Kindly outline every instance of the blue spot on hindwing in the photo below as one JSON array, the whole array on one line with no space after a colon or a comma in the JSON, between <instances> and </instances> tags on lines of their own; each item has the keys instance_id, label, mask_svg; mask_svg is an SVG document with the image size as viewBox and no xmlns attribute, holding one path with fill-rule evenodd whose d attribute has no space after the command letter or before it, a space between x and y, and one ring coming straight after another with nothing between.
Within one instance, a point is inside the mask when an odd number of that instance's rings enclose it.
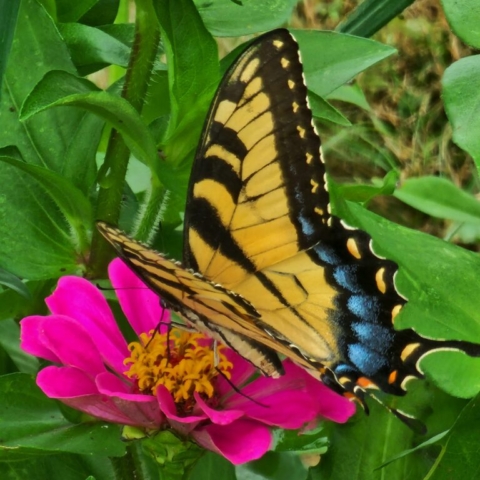
<instances>
[{"instance_id":1,"label":"blue spot on hindwing","mask_svg":"<svg viewBox=\"0 0 480 480\"><path fill-rule=\"evenodd\" d=\"M347 307L350 311L352 313L359 318L365 321L373 323L377 323L380 312L380 307L378 299L372 296L362 295L352 295L347 302Z\"/></svg>"},{"instance_id":2,"label":"blue spot on hindwing","mask_svg":"<svg viewBox=\"0 0 480 480\"><path fill-rule=\"evenodd\" d=\"M334 368L334 373L338 376L356 372L355 371L355 369L350 365L348 365L343 363L338 365Z\"/></svg>"},{"instance_id":3,"label":"blue spot on hindwing","mask_svg":"<svg viewBox=\"0 0 480 480\"><path fill-rule=\"evenodd\" d=\"M387 364L387 360L386 358L361 344L350 344L348 347L348 356L351 361L365 376L370 377L374 376L379 370Z\"/></svg>"},{"instance_id":4,"label":"blue spot on hindwing","mask_svg":"<svg viewBox=\"0 0 480 480\"><path fill-rule=\"evenodd\" d=\"M341 259L334 249L331 246L319 243L312 249L321 261L330 265L337 265L341 263Z\"/></svg>"},{"instance_id":5,"label":"blue spot on hindwing","mask_svg":"<svg viewBox=\"0 0 480 480\"><path fill-rule=\"evenodd\" d=\"M298 216L298 220L301 225L301 227L302 233L308 237L312 236L315 232L315 226L312 221L308 218L302 215Z\"/></svg>"},{"instance_id":6,"label":"blue spot on hindwing","mask_svg":"<svg viewBox=\"0 0 480 480\"><path fill-rule=\"evenodd\" d=\"M362 291L358 281L358 268L354 265L344 265L344 266L335 267L333 275L338 284L345 289L353 293L358 293Z\"/></svg>"},{"instance_id":7,"label":"blue spot on hindwing","mask_svg":"<svg viewBox=\"0 0 480 480\"><path fill-rule=\"evenodd\" d=\"M385 352L390 348L394 338L394 333L390 331L387 328L380 325L364 322L354 322L350 325L353 331L361 343L378 352Z\"/></svg>"}]
</instances>

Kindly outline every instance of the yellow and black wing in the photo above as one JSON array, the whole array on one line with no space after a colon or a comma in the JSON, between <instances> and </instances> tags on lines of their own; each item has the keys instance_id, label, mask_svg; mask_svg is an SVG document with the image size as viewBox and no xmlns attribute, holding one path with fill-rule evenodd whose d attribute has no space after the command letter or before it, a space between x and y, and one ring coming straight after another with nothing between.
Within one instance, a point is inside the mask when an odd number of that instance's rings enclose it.
<instances>
[{"instance_id":1,"label":"yellow and black wing","mask_svg":"<svg viewBox=\"0 0 480 480\"><path fill-rule=\"evenodd\" d=\"M397 265L374 254L368 233L350 227L331 215L325 168L320 149L320 139L315 129L308 101L298 45L290 33L282 29L259 37L239 58L224 77L211 108L192 170L184 229L184 265L202 273L208 279L240 295L254 306L259 316L254 318L255 324L279 342L273 348L320 375L332 388L354 392L369 386L380 388L388 393L403 394L407 378L422 376L416 362L426 353L436 349L455 348L479 355L480 347L462 342L436 342L421 338L412 330L394 331L394 319L407 300L397 292L394 281ZM253 339L263 342L263 338L252 335Z\"/></svg>"},{"instance_id":2,"label":"yellow and black wing","mask_svg":"<svg viewBox=\"0 0 480 480\"><path fill-rule=\"evenodd\" d=\"M473 356L480 353L479 346L459 341L437 341L422 338L410 329L398 331L394 330L394 319L406 301L396 290L394 281L397 265L374 254L368 233L352 228L330 214L329 199L319 139L312 121L297 43L288 31L281 28L255 40L225 74L211 107L192 169L185 217L183 265L179 265L127 237L117 230L102 224L100 230L138 275L190 323L232 347L268 375L279 375L282 369L275 351L286 355L319 377L333 389L362 397L363 388L377 387L389 393L403 394L406 381L412 377L422 377L417 360L431 351L447 348L460 349Z\"/></svg>"}]
</instances>

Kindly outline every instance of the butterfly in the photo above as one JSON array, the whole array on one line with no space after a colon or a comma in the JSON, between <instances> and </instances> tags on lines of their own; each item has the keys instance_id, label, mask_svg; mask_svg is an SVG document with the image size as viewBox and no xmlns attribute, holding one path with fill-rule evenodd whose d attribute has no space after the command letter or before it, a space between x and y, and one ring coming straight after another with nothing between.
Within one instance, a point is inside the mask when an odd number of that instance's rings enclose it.
<instances>
[{"instance_id":1,"label":"butterfly","mask_svg":"<svg viewBox=\"0 0 480 480\"><path fill-rule=\"evenodd\" d=\"M395 319L407 301L395 286L397 264L374 253L370 236L365 232L351 227L331 213L325 166L308 102L298 44L288 30L279 29L259 37L250 44L224 75L211 106L192 168L185 211L183 260L180 264L130 238L115 227L99 222L97 227L131 269L190 325L234 349L266 375L276 377L283 373L279 354L288 357L336 391L357 399L364 405L365 389L376 388L391 394L403 395L408 379L424 377L418 362L426 355L439 349L454 349L480 357L480 346L463 341L426 339L411 329L395 330Z\"/></svg>"}]
</instances>

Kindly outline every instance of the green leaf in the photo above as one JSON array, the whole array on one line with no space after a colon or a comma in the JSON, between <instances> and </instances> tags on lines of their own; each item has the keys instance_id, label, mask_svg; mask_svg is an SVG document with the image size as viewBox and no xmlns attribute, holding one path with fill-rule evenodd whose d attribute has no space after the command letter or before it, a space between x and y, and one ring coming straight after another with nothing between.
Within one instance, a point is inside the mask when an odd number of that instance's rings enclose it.
<instances>
[{"instance_id":1,"label":"green leaf","mask_svg":"<svg viewBox=\"0 0 480 480\"><path fill-rule=\"evenodd\" d=\"M252 480L289 480L293 479L298 480L306 480L308 473L307 469L302 463L298 455L284 452L286 453L267 452L261 459L241 465L236 467L236 473L238 478Z\"/></svg>"},{"instance_id":2,"label":"green leaf","mask_svg":"<svg viewBox=\"0 0 480 480\"><path fill-rule=\"evenodd\" d=\"M444 438L448 435L449 431L445 431L441 433L430 438L424 442L410 449L405 450L395 455L379 467L377 468L382 468L393 462L394 462L402 458L415 452L425 448L431 445L434 445L440 442Z\"/></svg>"},{"instance_id":3,"label":"green leaf","mask_svg":"<svg viewBox=\"0 0 480 480\"><path fill-rule=\"evenodd\" d=\"M30 292L24 283L16 276L7 271L0 269L0 284L16 292L27 300L31 298Z\"/></svg>"},{"instance_id":4,"label":"green leaf","mask_svg":"<svg viewBox=\"0 0 480 480\"><path fill-rule=\"evenodd\" d=\"M81 17L79 21L84 24L92 26L102 26L110 24L114 22L116 18L119 8L120 4L120 0L97 0L95 4Z\"/></svg>"},{"instance_id":5,"label":"green leaf","mask_svg":"<svg viewBox=\"0 0 480 480\"><path fill-rule=\"evenodd\" d=\"M193 124L192 118L188 118L193 116L197 123L199 119L199 108L205 108L207 102L209 103L219 79L219 66L216 42L206 29L196 9L191 0L167 0L160 2L155 2L155 7L160 24L169 68L168 73L172 106L168 137L178 128L180 122Z\"/></svg>"},{"instance_id":6,"label":"green leaf","mask_svg":"<svg viewBox=\"0 0 480 480\"><path fill-rule=\"evenodd\" d=\"M70 59L69 53L55 25L42 7L34 0L26 0L22 2L9 63L3 84L2 99L0 103L0 148L14 144L21 153L21 157L28 163L44 166L59 173L72 174L71 178L78 187L85 191L89 189L95 176L95 151L98 143L102 125L101 121L91 122L93 115L78 109L58 109L54 111L44 112L24 123L19 121L18 112L25 98L47 71L54 69L64 70L75 74L75 68ZM0 182L6 189L1 191L8 197L9 188L0 170Z\"/></svg>"},{"instance_id":7,"label":"green leaf","mask_svg":"<svg viewBox=\"0 0 480 480\"><path fill-rule=\"evenodd\" d=\"M93 222L92 210L89 201L80 190L75 187L69 180L56 173L45 168L25 163L9 157L0 156L0 162L5 162L25 172L38 181L55 203L58 208L63 214L76 234L72 242L78 243L85 250L88 246L88 237L86 230Z\"/></svg>"},{"instance_id":8,"label":"green leaf","mask_svg":"<svg viewBox=\"0 0 480 480\"><path fill-rule=\"evenodd\" d=\"M309 89L322 97L325 97L342 85L349 81L359 73L396 52L393 48L374 41L333 32L326 32L309 30L290 30L300 45L305 75Z\"/></svg>"},{"instance_id":9,"label":"green leaf","mask_svg":"<svg viewBox=\"0 0 480 480\"><path fill-rule=\"evenodd\" d=\"M105 33L110 36L114 38L122 43L130 49L133 45L135 32L135 25L132 23L124 23L126 24L121 24L103 25L97 28Z\"/></svg>"},{"instance_id":10,"label":"green leaf","mask_svg":"<svg viewBox=\"0 0 480 480\"><path fill-rule=\"evenodd\" d=\"M430 176L407 179L399 189L395 190L394 196L414 208L418 210L438 218L450 219L459 222L465 222L480 225L480 203L476 198L462 190L447 179Z\"/></svg>"},{"instance_id":11,"label":"green leaf","mask_svg":"<svg viewBox=\"0 0 480 480\"><path fill-rule=\"evenodd\" d=\"M274 450L277 452L292 452L304 454L324 454L327 450L329 445L329 441L323 424L319 424L321 425L312 431L306 431L301 433L295 430L277 430L274 432L276 441Z\"/></svg>"},{"instance_id":12,"label":"green leaf","mask_svg":"<svg viewBox=\"0 0 480 480\"><path fill-rule=\"evenodd\" d=\"M415 437L414 433L384 408L373 401L369 401L370 414L366 415L363 411L359 411L356 416L346 424L331 425L330 441L331 447L322 457L318 466L311 469L310 480L344 480L351 477L357 480L405 480L407 471L410 479L421 479L428 470L431 464L428 457L422 452L415 452L394 462L379 470L377 469L393 456L411 447ZM410 404L409 395L413 395L418 392L411 392L405 398Z\"/></svg>"},{"instance_id":13,"label":"green leaf","mask_svg":"<svg viewBox=\"0 0 480 480\"><path fill-rule=\"evenodd\" d=\"M350 126L351 124L347 118L342 115L339 111L323 98L313 92L309 92L309 103L312 113L315 118L328 120L339 125L346 126Z\"/></svg>"},{"instance_id":14,"label":"green leaf","mask_svg":"<svg viewBox=\"0 0 480 480\"><path fill-rule=\"evenodd\" d=\"M11 479L66 480L110 480L116 478L118 473L111 459L97 455L88 455L59 454L41 457L37 456L27 460L17 461L5 461L0 464L0 478Z\"/></svg>"},{"instance_id":15,"label":"green leaf","mask_svg":"<svg viewBox=\"0 0 480 480\"><path fill-rule=\"evenodd\" d=\"M4 196L0 196L0 236L2 240L0 244L0 265L7 270L20 277L35 280L39 280L58 277L63 274L80 273L82 267L79 263L79 255L73 242L69 225L51 197L39 183L28 174L4 162L0 162L0 177L2 184L2 192Z\"/></svg>"},{"instance_id":16,"label":"green leaf","mask_svg":"<svg viewBox=\"0 0 480 480\"><path fill-rule=\"evenodd\" d=\"M336 100L352 104L357 106L369 112L372 110L362 90L356 83L352 85L343 85L338 88L329 94L327 98L329 100Z\"/></svg>"},{"instance_id":17,"label":"green leaf","mask_svg":"<svg viewBox=\"0 0 480 480\"><path fill-rule=\"evenodd\" d=\"M127 67L130 55L130 48L122 42L99 29L80 24L73 23L59 24L59 30L63 37L70 51L73 61L81 75L86 75L112 64Z\"/></svg>"},{"instance_id":18,"label":"green leaf","mask_svg":"<svg viewBox=\"0 0 480 480\"><path fill-rule=\"evenodd\" d=\"M162 150L172 170L163 172L162 182L168 189L185 198L191 162L199 140L204 119L219 80L219 63L216 43L206 29L196 9L191 0L167 0L154 3L160 24L167 58L171 108L168 127L162 139Z\"/></svg>"},{"instance_id":19,"label":"green leaf","mask_svg":"<svg viewBox=\"0 0 480 480\"><path fill-rule=\"evenodd\" d=\"M347 165L351 164L354 169L360 163L367 165L371 167L375 166L387 172L398 167L398 162L395 156L386 146L381 143L375 143L372 126L365 122L359 123L355 123L348 129L340 129L333 135L323 138L323 150L328 160L331 153L337 158L341 159Z\"/></svg>"},{"instance_id":20,"label":"green leaf","mask_svg":"<svg viewBox=\"0 0 480 480\"><path fill-rule=\"evenodd\" d=\"M447 444L444 448L440 457L440 462L437 462L429 473L428 480L444 480L466 478L475 478L480 470L480 459L478 453L478 427L480 420L480 399L478 395L464 409L449 433Z\"/></svg>"},{"instance_id":21,"label":"green leaf","mask_svg":"<svg viewBox=\"0 0 480 480\"><path fill-rule=\"evenodd\" d=\"M414 0L365 0L352 11L344 21L337 26L337 31L363 37L370 37L403 11L406 8L414 2Z\"/></svg>"},{"instance_id":22,"label":"green leaf","mask_svg":"<svg viewBox=\"0 0 480 480\"><path fill-rule=\"evenodd\" d=\"M390 195L394 192L399 176L399 172L395 170L390 170L385 176L382 181L378 186L357 184L342 184L338 186L338 190L343 198L346 200L354 201L358 203L367 203L373 198L379 195Z\"/></svg>"},{"instance_id":23,"label":"green leaf","mask_svg":"<svg viewBox=\"0 0 480 480\"><path fill-rule=\"evenodd\" d=\"M94 6L99 0L79 0L72 3L70 0L56 0L57 15L58 21L63 22L76 22Z\"/></svg>"},{"instance_id":24,"label":"green leaf","mask_svg":"<svg viewBox=\"0 0 480 480\"><path fill-rule=\"evenodd\" d=\"M153 168L158 164L156 146L148 128L143 122L139 114L127 100L104 91L99 90L96 86L87 80L75 76L63 71L51 71L38 83L24 102L21 113L22 121L52 106L78 106L86 109L96 114L113 125L113 127L121 133L127 145L135 156L140 160Z\"/></svg>"},{"instance_id":25,"label":"green leaf","mask_svg":"<svg viewBox=\"0 0 480 480\"><path fill-rule=\"evenodd\" d=\"M190 477L189 478L197 480L209 480L216 478L223 480L237 480L235 473L235 468L232 463L227 460L223 457L207 450L195 465L190 473Z\"/></svg>"},{"instance_id":26,"label":"green leaf","mask_svg":"<svg viewBox=\"0 0 480 480\"><path fill-rule=\"evenodd\" d=\"M446 70L442 80L443 87L442 92L446 112L453 129L453 139L455 143L470 154L473 158L480 171L480 136L478 133L480 130L480 55L474 55L457 61Z\"/></svg>"},{"instance_id":27,"label":"green leaf","mask_svg":"<svg viewBox=\"0 0 480 480\"><path fill-rule=\"evenodd\" d=\"M120 431L118 426L101 422L94 423L72 424L63 417L55 401L46 397L35 384L31 376L23 374L14 374L0 377L0 419L2 426L2 437L0 441L0 460L21 460L33 455L67 452L92 455L120 456L125 454L125 445L120 439Z\"/></svg>"},{"instance_id":28,"label":"green leaf","mask_svg":"<svg viewBox=\"0 0 480 480\"><path fill-rule=\"evenodd\" d=\"M173 480L181 480L185 478L188 471L192 469L195 464L204 453L204 449L191 441L178 438L175 434L170 431L162 431L151 437L148 437L142 440L142 448L152 456L158 464L160 470L165 478Z\"/></svg>"},{"instance_id":29,"label":"green leaf","mask_svg":"<svg viewBox=\"0 0 480 480\"><path fill-rule=\"evenodd\" d=\"M159 142L165 133L168 116L170 112L170 95L168 81L168 74L166 70L157 70L153 72L151 81L149 83L147 94L147 98L151 100L146 103L142 110L142 117L147 124L148 124L151 131L156 131L157 134L153 133L155 139ZM162 134L158 134L158 130L160 130Z\"/></svg>"},{"instance_id":30,"label":"green leaf","mask_svg":"<svg viewBox=\"0 0 480 480\"><path fill-rule=\"evenodd\" d=\"M443 8L449 24L456 35L465 43L475 48L480 48L480 3L476 0L463 0L460 6L456 0L442 0Z\"/></svg>"},{"instance_id":31,"label":"green leaf","mask_svg":"<svg viewBox=\"0 0 480 480\"><path fill-rule=\"evenodd\" d=\"M28 288L29 294L29 298L25 298L12 290L5 290L0 293L0 320L17 319L30 315L35 314L47 313L47 308L45 304L45 297L51 294L53 287L53 281L29 281L24 284Z\"/></svg>"},{"instance_id":32,"label":"green leaf","mask_svg":"<svg viewBox=\"0 0 480 480\"><path fill-rule=\"evenodd\" d=\"M0 40L0 86L3 82L3 78L8 59L17 21L20 4L20 0L0 0L0 33L1 31ZM2 99L0 90L0 100Z\"/></svg>"},{"instance_id":33,"label":"green leaf","mask_svg":"<svg viewBox=\"0 0 480 480\"><path fill-rule=\"evenodd\" d=\"M37 359L23 351L20 347L20 329L18 323L11 319L0 321L0 345L8 355L19 370L23 373L34 374L38 371L39 363ZM4 299L2 294L1 298Z\"/></svg>"},{"instance_id":34,"label":"green leaf","mask_svg":"<svg viewBox=\"0 0 480 480\"><path fill-rule=\"evenodd\" d=\"M225 36L229 37L246 35L271 30L280 26L288 21L295 6L298 0L288 0L280 2L276 0L242 0L240 4L231 0L194 0L200 14L206 26L212 35L221 37Z\"/></svg>"},{"instance_id":35,"label":"green leaf","mask_svg":"<svg viewBox=\"0 0 480 480\"><path fill-rule=\"evenodd\" d=\"M477 284L480 267L480 258L473 253L434 237L393 224L367 211L358 205L341 201L331 181L329 191L334 193L336 211L351 225L361 228L369 233L373 237L375 251L382 256L394 260L400 267L396 279L396 283L401 293L408 298L408 302L396 320L395 327L400 328L413 327L420 334L429 338L465 340L480 344L480 296L472 295L472 285ZM459 352L451 351L439 351L427 356L422 359L421 367L435 383L450 394L465 398L471 397L480 391L480 358L471 358Z\"/></svg>"}]
</instances>

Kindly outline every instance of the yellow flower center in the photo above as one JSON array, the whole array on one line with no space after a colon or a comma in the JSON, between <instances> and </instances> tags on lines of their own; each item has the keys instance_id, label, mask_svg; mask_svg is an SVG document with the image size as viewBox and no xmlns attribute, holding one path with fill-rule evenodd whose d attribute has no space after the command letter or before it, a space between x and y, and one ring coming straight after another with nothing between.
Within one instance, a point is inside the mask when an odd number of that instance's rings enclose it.
<instances>
[{"instance_id":1,"label":"yellow flower center","mask_svg":"<svg viewBox=\"0 0 480 480\"><path fill-rule=\"evenodd\" d=\"M155 395L159 385L163 385L170 391L175 402L181 412L188 412L194 405L193 393L197 392L205 399L212 399L215 391L214 387L215 379L220 372L230 380L230 370L234 367L222 352L223 345L217 346L218 364L215 363L215 353L210 346L211 342L203 334L187 332L173 327L166 335L154 330L141 334L138 342L129 343L130 356L124 360L124 365L130 365L125 374L137 383L139 391L146 394Z\"/></svg>"}]
</instances>

